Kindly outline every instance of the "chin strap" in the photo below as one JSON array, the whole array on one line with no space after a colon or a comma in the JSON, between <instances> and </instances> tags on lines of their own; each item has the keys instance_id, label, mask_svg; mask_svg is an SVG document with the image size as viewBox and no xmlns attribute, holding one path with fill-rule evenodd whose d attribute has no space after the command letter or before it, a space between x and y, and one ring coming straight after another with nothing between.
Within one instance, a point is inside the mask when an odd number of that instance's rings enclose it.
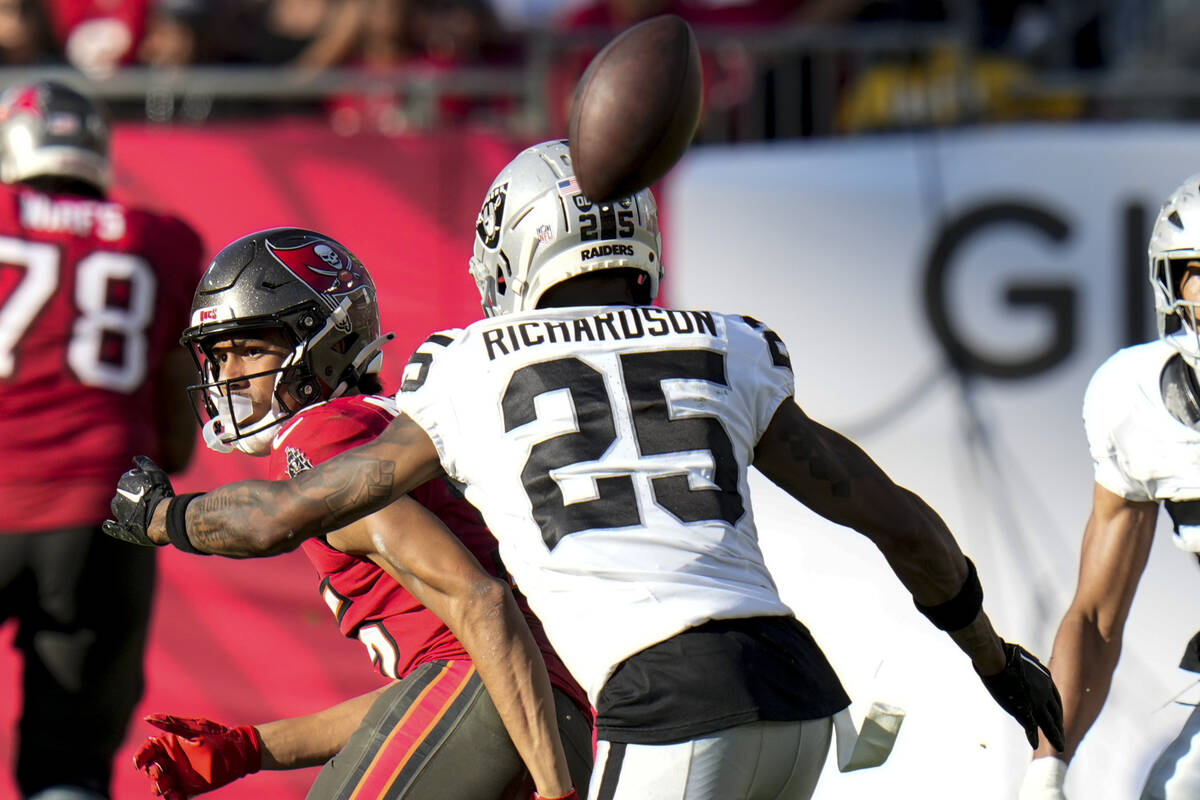
<instances>
[{"instance_id":1,"label":"chin strap","mask_svg":"<svg viewBox=\"0 0 1200 800\"><path fill-rule=\"evenodd\" d=\"M394 332L389 332L378 337L363 348L350 365L349 371L355 382L363 375L372 374L378 374L382 368L383 356L382 347L395 338ZM330 395L330 399L338 397L345 393L352 385L349 380L342 380Z\"/></svg>"},{"instance_id":2,"label":"chin strap","mask_svg":"<svg viewBox=\"0 0 1200 800\"><path fill-rule=\"evenodd\" d=\"M1193 429L1200 430L1200 382L1193 367L1181 355L1177 354L1169 358L1160 375L1160 388L1165 406L1176 419Z\"/></svg>"},{"instance_id":3,"label":"chin strap","mask_svg":"<svg viewBox=\"0 0 1200 800\"><path fill-rule=\"evenodd\" d=\"M273 392L271 408L263 418L244 428L236 424L236 420L248 417L252 412L252 403L246 396L237 394L224 395L214 389L212 402L219 412L204 424L202 433L206 446L215 452L228 453L236 450L252 455L264 455L269 452L270 443L278 423L287 418L280 406L277 395ZM231 433L236 431L237 437L232 439ZM219 425L222 431L216 430Z\"/></svg>"}]
</instances>

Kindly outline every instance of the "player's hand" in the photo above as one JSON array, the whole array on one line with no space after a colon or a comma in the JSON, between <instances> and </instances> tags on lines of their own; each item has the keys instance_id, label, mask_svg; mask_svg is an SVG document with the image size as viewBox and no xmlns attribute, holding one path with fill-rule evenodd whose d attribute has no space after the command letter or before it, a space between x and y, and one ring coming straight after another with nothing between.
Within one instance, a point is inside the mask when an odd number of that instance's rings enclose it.
<instances>
[{"instance_id":1,"label":"player's hand","mask_svg":"<svg viewBox=\"0 0 1200 800\"><path fill-rule=\"evenodd\" d=\"M135 767L146 774L151 781L154 794L168 800L186 800L192 796L213 790L261 769L262 741L257 729L249 725L232 728L204 718L186 718L167 715L152 715L145 718L147 722L164 731L165 735L147 738L133 758Z\"/></svg>"},{"instance_id":2,"label":"player's hand","mask_svg":"<svg viewBox=\"0 0 1200 800\"><path fill-rule=\"evenodd\" d=\"M1052 746L1060 752L1064 749L1063 712L1061 698L1049 672L1036 657L1018 645L1005 642L1003 645L1006 657L1005 667L998 673L981 677L982 682L997 703L1023 726L1031 747L1037 748L1039 727Z\"/></svg>"},{"instance_id":3,"label":"player's hand","mask_svg":"<svg viewBox=\"0 0 1200 800\"><path fill-rule=\"evenodd\" d=\"M1067 766L1063 761L1055 757L1041 757L1032 760L1027 767L1019 792L1018 800L1067 800L1063 788Z\"/></svg>"},{"instance_id":4,"label":"player's hand","mask_svg":"<svg viewBox=\"0 0 1200 800\"><path fill-rule=\"evenodd\" d=\"M110 506L115 519L105 520L102 526L103 532L117 539L145 546L158 546L149 536L148 532L154 512L160 502L175 495L169 476L148 457L140 456L134 458L135 468L123 474L119 480L116 491Z\"/></svg>"}]
</instances>

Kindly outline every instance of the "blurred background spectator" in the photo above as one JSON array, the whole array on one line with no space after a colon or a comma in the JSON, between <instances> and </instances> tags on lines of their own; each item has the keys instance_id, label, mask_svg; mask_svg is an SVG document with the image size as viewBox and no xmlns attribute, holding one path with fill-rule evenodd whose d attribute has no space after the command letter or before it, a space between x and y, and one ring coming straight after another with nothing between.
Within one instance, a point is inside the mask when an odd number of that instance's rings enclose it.
<instances>
[{"instance_id":1,"label":"blurred background spectator","mask_svg":"<svg viewBox=\"0 0 1200 800\"><path fill-rule=\"evenodd\" d=\"M180 68L199 63L208 63L221 59L219 41L212 27L214 17L213 0L158 0L151 9L146 31L137 51L138 62L148 66L160 68Z\"/></svg>"},{"instance_id":2,"label":"blurred background spectator","mask_svg":"<svg viewBox=\"0 0 1200 800\"><path fill-rule=\"evenodd\" d=\"M136 59L138 47L145 32L150 0L45 0L57 42L69 63L78 68L90 77L101 78L108 76L120 65L132 64Z\"/></svg>"},{"instance_id":3,"label":"blurred background spectator","mask_svg":"<svg viewBox=\"0 0 1200 800\"><path fill-rule=\"evenodd\" d=\"M43 64L57 60L60 52L43 5L39 0L0 0L0 57L7 66Z\"/></svg>"},{"instance_id":4,"label":"blurred background spectator","mask_svg":"<svg viewBox=\"0 0 1200 800\"><path fill-rule=\"evenodd\" d=\"M437 91L438 82L464 68L517 67L519 63L517 48L497 22L491 7L483 0L364 0L363 26L346 64L374 79L374 85L365 92L345 93L335 98L329 107L334 130L347 135L367 130L393 134L437 124L455 126L470 123L504 125L497 116L514 108L514 96L502 90L475 94L456 88ZM406 90L395 86L387 79L400 69L419 79Z\"/></svg>"}]
</instances>

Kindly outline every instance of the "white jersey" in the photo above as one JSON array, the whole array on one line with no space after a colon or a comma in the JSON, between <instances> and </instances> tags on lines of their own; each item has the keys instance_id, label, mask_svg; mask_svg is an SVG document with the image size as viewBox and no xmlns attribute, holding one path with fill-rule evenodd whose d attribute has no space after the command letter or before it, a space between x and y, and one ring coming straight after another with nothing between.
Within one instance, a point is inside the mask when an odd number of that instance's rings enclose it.
<instances>
[{"instance_id":1,"label":"white jersey","mask_svg":"<svg viewBox=\"0 0 1200 800\"><path fill-rule=\"evenodd\" d=\"M499 541L504 563L542 621L550 640L594 703L614 668L628 656L710 619L790 614L764 564L750 507L747 473L757 441L781 402L793 393L793 379L785 348L777 336L751 319L712 313L644 307L593 307L534 311L479 321L465 329L435 334L412 356L397 403L433 440L447 474L461 483Z\"/></svg>"},{"instance_id":2,"label":"white jersey","mask_svg":"<svg viewBox=\"0 0 1200 800\"><path fill-rule=\"evenodd\" d=\"M1200 499L1200 433L1177 419L1165 405L1160 382L1164 367L1177 350L1162 339L1120 350L1101 365L1091 379L1084 400L1083 416L1097 482L1108 490L1133 501L1165 501L1176 520L1176 543L1188 550L1200 552L1200 526L1182 523L1176 508Z\"/></svg>"}]
</instances>

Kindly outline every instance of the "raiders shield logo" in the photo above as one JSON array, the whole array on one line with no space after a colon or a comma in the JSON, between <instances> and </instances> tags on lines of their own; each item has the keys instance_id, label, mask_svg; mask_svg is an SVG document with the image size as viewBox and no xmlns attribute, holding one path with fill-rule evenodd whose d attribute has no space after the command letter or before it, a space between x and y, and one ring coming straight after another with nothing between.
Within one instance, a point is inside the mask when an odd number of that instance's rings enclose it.
<instances>
[{"instance_id":1,"label":"raiders shield logo","mask_svg":"<svg viewBox=\"0 0 1200 800\"><path fill-rule=\"evenodd\" d=\"M507 182L492 188L485 200L478 216L476 228L479 239L487 249L494 250L498 244L503 218L506 195L508 185Z\"/></svg>"}]
</instances>

